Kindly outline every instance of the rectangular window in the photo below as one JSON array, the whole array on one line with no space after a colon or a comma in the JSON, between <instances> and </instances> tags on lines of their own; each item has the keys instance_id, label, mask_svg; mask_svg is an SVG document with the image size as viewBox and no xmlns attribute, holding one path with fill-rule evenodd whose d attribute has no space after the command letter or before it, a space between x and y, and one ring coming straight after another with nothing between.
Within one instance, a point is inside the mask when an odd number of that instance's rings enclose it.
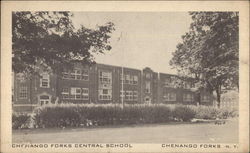
<instances>
[{"instance_id":1,"label":"rectangular window","mask_svg":"<svg viewBox=\"0 0 250 153\"><path fill-rule=\"evenodd\" d=\"M87 88L82 88L82 99L84 100L88 100L89 98L89 89Z\"/></svg>"},{"instance_id":2,"label":"rectangular window","mask_svg":"<svg viewBox=\"0 0 250 153\"><path fill-rule=\"evenodd\" d=\"M70 79L70 74L67 72L62 72L62 78L65 79Z\"/></svg>"},{"instance_id":3,"label":"rectangular window","mask_svg":"<svg viewBox=\"0 0 250 153\"><path fill-rule=\"evenodd\" d=\"M19 98L22 99L27 99L28 97L28 89L26 85L21 85L19 88Z\"/></svg>"},{"instance_id":4,"label":"rectangular window","mask_svg":"<svg viewBox=\"0 0 250 153\"><path fill-rule=\"evenodd\" d=\"M81 70L79 69L74 69L72 73L71 74L71 79L77 80L81 80Z\"/></svg>"},{"instance_id":5,"label":"rectangular window","mask_svg":"<svg viewBox=\"0 0 250 153\"><path fill-rule=\"evenodd\" d=\"M120 77L121 83L124 83L124 75L120 74Z\"/></svg>"},{"instance_id":6,"label":"rectangular window","mask_svg":"<svg viewBox=\"0 0 250 153\"><path fill-rule=\"evenodd\" d=\"M65 99L69 99L69 88L66 87L62 89L62 98Z\"/></svg>"},{"instance_id":7,"label":"rectangular window","mask_svg":"<svg viewBox=\"0 0 250 153\"><path fill-rule=\"evenodd\" d=\"M40 81L40 87L45 88L49 88L50 81L49 74L42 74Z\"/></svg>"},{"instance_id":8,"label":"rectangular window","mask_svg":"<svg viewBox=\"0 0 250 153\"><path fill-rule=\"evenodd\" d=\"M88 69L81 69L83 70L75 68L73 71L69 72L66 71L62 72L62 78L64 79L79 80L83 80L87 81L89 78L89 74Z\"/></svg>"},{"instance_id":9,"label":"rectangular window","mask_svg":"<svg viewBox=\"0 0 250 153\"><path fill-rule=\"evenodd\" d=\"M164 101L176 101L176 93L172 92L168 92L164 93L164 97L163 95Z\"/></svg>"},{"instance_id":10,"label":"rectangular window","mask_svg":"<svg viewBox=\"0 0 250 153\"><path fill-rule=\"evenodd\" d=\"M71 88L71 98L73 99L77 99L77 100L81 99L81 88L77 88L73 87L75 88Z\"/></svg>"},{"instance_id":11,"label":"rectangular window","mask_svg":"<svg viewBox=\"0 0 250 153\"><path fill-rule=\"evenodd\" d=\"M112 72L102 71L100 71L99 74L99 86L98 84L99 88L98 93L99 100L111 100L112 98Z\"/></svg>"},{"instance_id":12,"label":"rectangular window","mask_svg":"<svg viewBox=\"0 0 250 153\"><path fill-rule=\"evenodd\" d=\"M135 91L133 93L133 100L136 101L138 100L138 93L139 92Z\"/></svg>"},{"instance_id":13,"label":"rectangular window","mask_svg":"<svg viewBox=\"0 0 250 153\"><path fill-rule=\"evenodd\" d=\"M188 93L184 93L183 96L183 101L185 101L190 102L194 100L193 94Z\"/></svg>"},{"instance_id":14,"label":"rectangular window","mask_svg":"<svg viewBox=\"0 0 250 153\"><path fill-rule=\"evenodd\" d=\"M125 75L125 83L128 84L130 83L130 75Z\"/></svg>"},{"instance_id":15,"label":"rectangular window","mask_svg":"<svg viewBox=\"0 0 250 153\"><path fill-rule=\"evenodd\" d=\"M145 90L147 90L144 92L149 93L151 93L150 87L151 89L150 84L150 82L146 82L146 86Z\"/></svg>"},{"instance_id":16,"label":"rectangular window","mask_svg":"<svg viewBox=\"0 0 250 153\"><path fill-rule=\"evenodd\" d=\"M87 81L89 78L89 74L88 69L83 69L82 72L82 80L83 80Z\"/></svg>"},{"instance_id":17,"label":"rectangular window","mask_svg":"<svg viewBox=\"0 0 250 153\"><path fill-rule=\"evenodd\" d=\"M138 76L134 75L136 76L133 76L133 83L135 86L138 82Z\"/></svg>"},{"instance_id":18,"label":"rectangular window","mask_svg":"<svg viewBox=\"0 0 250 153\"><path fill-rule=\"evenodd\" d=\"M133 77L134 76L130 75L129 84L131 84L132 86L133 82Z\"/></svg>"},{"instance_id":19,"label":"rectangular window","mask_svg":"<svg viewBox=\"0 0 250 153\"><path fill-rule=\"evenodd\" d=\"M99 79L100 83L111 84L112 82L112 74L113 73L109 72L100 71L99 74Z\"/></svg>"},{"instance_id":20,"label":"rectangular window","mask_svg":"<svg viewBox=\"0 0 250 153\"><path fill-rule=\"evenodd\" d=\"M132 101L133 99L133 91L126 91L125 94L125 100Z\"/></svg>"},{"instance_id":21,"label":"rectangular window","mask_svg":"<svg viewBox=\"0 0 250 153\"><path fill-rule=\"evenodd\" d=\"M121 90L120 93L120 97L121 99L125 97L124 93L126 92Z\"/></svg>"}]
</instances>

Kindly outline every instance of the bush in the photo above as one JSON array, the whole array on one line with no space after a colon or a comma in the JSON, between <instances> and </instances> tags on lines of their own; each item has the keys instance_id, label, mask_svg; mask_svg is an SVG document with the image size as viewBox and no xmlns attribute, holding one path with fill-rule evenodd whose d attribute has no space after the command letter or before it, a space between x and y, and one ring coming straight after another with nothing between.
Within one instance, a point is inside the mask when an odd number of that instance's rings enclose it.
<instances>
[{"instance_id":1,"label":"bush","mask_svg":"<svg viewBox=\"0 0 250 153\"><path fill-rule=\"evenodd\" d=\"M177 119L178 120L185 121L189 121L193 118L195 117L195 111L187 106L179 106L175 107L172 111L172 113L173 117Z\"/></svg>"},{"instance_id":2,"label":"bush","mask_svg":"<svg viewBox=\"0 0 250 153\"><path fill-rule=\"evenodd\" d=\"M238 115L238 111L234 109L221 109L219 114L219 118L221 118L226 119L232 117L237 117Z\"/></svg>"},{"instance_id":3,"label":"bush","mask_svg":"<svg viewBox=\"0 0 250 153\"><path fill-rule=\"evenodd\" d=\"M112 125L124 125L144 123L159 123L168 122L170 119L171 112L168 107L164 107L152 105L153 106L141 105L126 105L123 109L119 106L109 105L94 105L96 106L90 105L91 106L85 105L61 105L59 106L52 106L42 107L36 110L34 118L35 122L35 126L44 128L47 127L69 127L88 126L92 126L97 125L95 126Z\"/></svg>"},{"instance_id":4,"label":"bush","mask_svg":"<svg viewBox=\"0 0 250 153\"><path fill-rule=\"evenodd\" d=\"M200 119L217 119L215 118L219 117L220 110L216 108L212 107L208 107L200 106L198 107L197 107L194 109L196 113L195 118Z\"/></svg>"},{"instance_id":5,"label":"bush","mask_svg":"<svg viewBox=\"0 0 250 153\"><path fill-rule=\"evenodd\" d=\"M142 109L141 110L142 115L141 113L142 122L147 123L165 123L169 121L170 121L171 116L171 112L170 108L169 108L165 106L157 106L149 107L147 106Z\"/></svg>"},{"instance_id":6,"label":"bush","mask_svg":"<svg viewBox=\"0 0 250 153\"><path fill-rule=\"evenodd\" d=\"M233 109L220 109L208 106L197 106L199 107L194 106L196 107L191 107L195 112L195 118L200 119L214 119L218 118L222 119L226 119L230 117L237 117L238 115L238 111Z\"/></svg>"},{"instance_id":7,"label":"bush","mask_svg":"<svg viewBox=\"0 0 250 153\"><path fill-rule=\"evenodd\" d=\"M18 115L16 114L12 114L12 128L14 129L29 128L29 126L30 116L26 114L22 114Z\"/></svg>"},{"instance_id":8,"label":"bush","mask_svg":"<svg viewBox=\"0 0 250 153\"><path fill-rule=\"evenodd\" d=\"M35 122L36 126L45 128L46 127L75 127L79 126L80 121L80 117L78 113L74 110L76 108L72 107L68 107L70 108L64 107L43 107L45 108L40 108L40 111L37 111L37 112L34 117Z\"/></svg>"},{"instance_id":9,"label":"bush","mask_svg":"<svg viewBox=\"0 0 250 153\"><path fill-rule=\"evenodd\" d=\"M127 105L122 109L121 105L103 104L77 104L64 104L60 105L48 106L38 108L34 113L35 114L33 118L34 122L34 127L38 127L42 128L49 127L66 127L93 126L116 125L145 124L150 123L166 123L170 121L189 121L193 118L204 119L226 118L230 117L237 116L237 112L228 110L223 110L205 106L194 106L172 105L145 105L141 104L135 105Z\"/></svg>"}]
</instances>

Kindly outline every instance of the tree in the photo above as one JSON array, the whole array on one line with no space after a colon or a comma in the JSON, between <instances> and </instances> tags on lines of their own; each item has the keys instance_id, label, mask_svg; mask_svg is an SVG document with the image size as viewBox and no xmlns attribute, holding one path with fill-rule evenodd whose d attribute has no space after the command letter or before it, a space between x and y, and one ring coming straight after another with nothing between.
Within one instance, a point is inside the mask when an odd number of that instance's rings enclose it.
<instances>
[{"instance_id":1,"label":"tree","mask_svg":"<svg viewBox=\"0 0 250 153\"><path fill-rule=\"evenodd\" d=\"M98 29L88 29L83 26L79 29L75 29L71 20L73 14L70 12L12 12L12 67L14 72L25 72L31 74L36 72L42 67L45 69L49 69L56 71L63 66L72 66L72 62L93 63L94 61L93 53L103 53L111 49L109 42L110 34L114 29L114 24L110 22L105 25L96 27Z\"/></svg>"},{"instance_id":2,"label":"tree","mask_svg":"<svg viewBox=\"0 0 250 153\"><path fill-rule=\"evenodd\" d=\"M211 93L216 90L217 100L217 106L220 107L221 87L239 87L239 42L239 29L238 25L239 17L237 12L190 12L193 22L191 23L189 32L182 36L182 43L177 44L176 50L173 54L173 58L171 59L170 63L173 67L178 69L179 72L184 74L187 76L192 76L200 83L200 87L206 87Z\"/></svg>"}]
</instances>

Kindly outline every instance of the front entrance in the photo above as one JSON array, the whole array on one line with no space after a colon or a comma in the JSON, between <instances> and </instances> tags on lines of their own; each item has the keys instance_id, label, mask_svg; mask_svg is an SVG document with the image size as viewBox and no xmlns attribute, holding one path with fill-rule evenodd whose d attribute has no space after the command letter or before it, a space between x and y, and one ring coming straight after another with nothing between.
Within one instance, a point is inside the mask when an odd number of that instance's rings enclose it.
<instances>
[{"instance_id":1,"label":"front entrance","mask_svg":"<svg viewBox=\"0 0 250 153\"><path fill-rule=\"evenodd\" d=\"M39 98L39 102L41 106L44 105L52 103L51 102L51 97L48 95L41 95Z\"/></svg>"},{"instance_id":2,"label":"front entrance","mask_svg":"<svg viewBox=\"0 0 250 153\"><path fill-rule=\"evenodd\" d=\"M151 99L148 95L146 98L145 96L145 102L146 104L150 104L151 103Z\"/></svg>"}]
</instances>

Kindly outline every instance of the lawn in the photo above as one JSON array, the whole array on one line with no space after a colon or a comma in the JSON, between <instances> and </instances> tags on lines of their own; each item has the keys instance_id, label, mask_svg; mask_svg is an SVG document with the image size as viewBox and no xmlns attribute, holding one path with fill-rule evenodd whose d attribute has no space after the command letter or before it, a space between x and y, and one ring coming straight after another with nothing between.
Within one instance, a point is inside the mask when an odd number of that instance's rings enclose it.
<instances>
[{"instance_id":1,"label":"lawn","mask_svg":"<svg viewBox=\"0 0 250 153\"><path fill-rule=\"evenodd\" d=\"M61 129L44 129L22 130L13 130L13 143L21 142L42 143L238 143L238 119L231 119L226 122L226 124L218 125L213 124L215 123L190 123L168 124L137 125L132 126L118 127L99 127L93 128Z\"/></svg>"}]
</instances>

